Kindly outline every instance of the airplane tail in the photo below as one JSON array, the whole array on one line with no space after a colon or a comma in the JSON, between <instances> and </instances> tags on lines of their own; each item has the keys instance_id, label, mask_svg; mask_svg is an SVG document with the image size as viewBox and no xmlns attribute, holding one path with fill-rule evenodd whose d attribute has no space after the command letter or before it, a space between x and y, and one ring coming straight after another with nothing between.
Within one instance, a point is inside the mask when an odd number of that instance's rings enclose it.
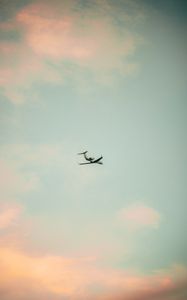
<instances>
[{"instance_id":1,"label":"airplane tail","mask_svg":"<svg viewBox=\"0 0 187 300\"><path fill-rule=\"evenodd\" d=\"M88 152L86 151L85 151L81 153L78 153L78 155L85 154Z\"/></svg>"}]
</instances>

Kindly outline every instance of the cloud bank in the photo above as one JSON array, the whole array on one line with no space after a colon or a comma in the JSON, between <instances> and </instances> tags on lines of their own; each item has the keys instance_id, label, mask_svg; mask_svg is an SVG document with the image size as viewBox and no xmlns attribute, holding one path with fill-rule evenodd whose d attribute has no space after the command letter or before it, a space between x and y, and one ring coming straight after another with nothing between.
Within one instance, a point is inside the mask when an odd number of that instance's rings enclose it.
<instances>
[{"instance_id":1,"label":"cloud bank","mask_svg":"<svg viewBox=\"0 0 187 300\"><path fill-rule=\"evenodd\" d=\"M185 284L186 268L179 265L172 266L166 270L161 270L149 275L143 275L137 272L128 270L125 271L103 268L98 265L96 261L88 257L76 258L70 258L48 254L42 256L32 255L22 250L0 245L0 266L1 270L0 281L0 294L2 300L19 299L44 299L48 300L57 299L65 299L78 300L82 299L103 300L125 299L130 300L155 299L173 299L177 300L185 290Z\"/></svg>"}]
</instances>

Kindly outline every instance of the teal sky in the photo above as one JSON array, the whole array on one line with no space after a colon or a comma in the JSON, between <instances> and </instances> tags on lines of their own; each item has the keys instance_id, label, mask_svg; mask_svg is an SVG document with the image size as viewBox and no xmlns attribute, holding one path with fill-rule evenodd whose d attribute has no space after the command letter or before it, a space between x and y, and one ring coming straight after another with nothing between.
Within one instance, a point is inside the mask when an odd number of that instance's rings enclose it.
<instances>
[{"instance_id":1,"label":"teal sky","mask_svg":"<svg viewBox=\"0 0 187 300\"><path fill-rule=\"evenodd\" d=\"M144 300L148 299L165 300L186 300L187 249L186 229L186 114L187 110L186 93L186 55L187 51L186 28L186 3L182 1L129 1L123 0L63 1L6 1L0 0L0 189L0 267L3 271L0 286L1 300L23 300L30 294L29 299L60 300ZM103 155L103 165L80 166L81 157L76 154L85 150L95 157Z\"/></svg>"}]
</instances>

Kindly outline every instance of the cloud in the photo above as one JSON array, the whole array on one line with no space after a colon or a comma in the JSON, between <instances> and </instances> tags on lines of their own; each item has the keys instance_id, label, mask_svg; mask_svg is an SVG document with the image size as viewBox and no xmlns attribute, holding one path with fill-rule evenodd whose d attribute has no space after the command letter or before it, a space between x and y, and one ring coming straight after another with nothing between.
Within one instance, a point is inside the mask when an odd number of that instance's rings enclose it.
<instances>
[{"instance_id":1,"label":"cloud","mask_svg":"<svg viewBox=\"0 0 187 300\"><path fill-rule=\"evenodd\" d=\"M154 209L143 204L132 204L125 208L121 209L118 213L118 217L121 222L126 224L129 228L134 229L140 229L146 227L158 228L158 227L160 223L160 214Z\"/></svg>"},{"instance_id":2,"label":"cloud","mask_svg":"<svg viewBox=\"0 0 187 300\"><path fill-rule=\"evenodd\" d=\"M10 205L0 204L0 229L3 229L8 227L15 223L15 222L18 218L21 212L21 207L20 205L12 204Z\"/></svg>"},{"instance_id":3,"label":"cloud","mask_svg":"<svg viewBox=\"0 0 187 300\"><path fill-rule=\"evenodd\" d=\"M32 86L37 83L38 85L42 82L48 82L57 84L57 83L61 82L61 78L59 74L52 68L47 64L35 56L30 50L26 44L22 43L10 42L6 41L6 42L3 41L0 45L0 54L3 59L3 63L1 63L0 76L0 87L1 85L3 95L5 96L15 104L20 104L27 100L31 98L36 101L37 99L37 93L32 92ZM30 97L31 90L33 95Z\"/></svg>"},{"instance_id":4,"label":"cloud","mask_svg":"<svg viewBox=\"0 0 187 300\"><path fill-rule=\"evenodd\" d=\"M61 256L55 256L50 254L44 255L32 255L25 251L0 245L0 266L1 270L0 281L0 291L2 291L1 300L20 299L26 299L28 294L31 299L67 299L78 300L82 299L103 300L125 299L129 300L154 299L166 299L173 299L171 294L176 294L176 298L184 289L186 270L185 266L173 266L168 269L148 275L142 275L137 272L128 270L124 271L104 268L99 266L96 261L88 257L76 258L69 258Z\"/></svg>"},{"instance_id":5,"label":"cloud","mask_svg":"<svg viewBox=\"0 0 187 300\"><path fill-rule=\"evenodd\" d=\"M137 70L137 63L131 57L139 45L141 39L130 29L132 22L137 23L139 19L139 10L134 5L128 13L122 14L118 6L113 5L107 1L94 1L88 5L82 6L76 1L53 1L53 3L45 1L40 1L26 6L16 12L15 16L11 20L5 21L0 23L0 29L7 37L0 42L0 53L2 58L1 62L0 81L3 95L16 104L20 104L32 97L37 100L37 92L33 92L32 86L48 82L52 84L61 84L73 79L74 84L81 77L87 82L86 78L88 74L92 74L96 81L101 81L110 77L117 73L121 76L127 75ZM8 37L13 30L18 33L19 39L12 40ZM124 5L129 6L128 2Z\"/></svg>"},{"instance_id":6,"label":"cloud","mask_svg":"<svg viewBox=\"0 0 187 300\"><path fill-rule=\"evenodd\" d=\"M107 68L119 68L123 58L133 53L135 49L136 41L134 37L127 30L119 32L118 28L114 24L112 19L108 16L95 8L95 15L88 10L86 10L83 20L81 11L74 12L72 11L66 11L61 14L56 12L57 8L51 5L43 3L29 6L18 13L16 19L24 27L26 32L25 39L30 47L36 54L53 59L62 60L70 59L71 60L78 64L84 65L93 68L96 64L99 68L103 67Z\"/></svg>"}]
</instances>

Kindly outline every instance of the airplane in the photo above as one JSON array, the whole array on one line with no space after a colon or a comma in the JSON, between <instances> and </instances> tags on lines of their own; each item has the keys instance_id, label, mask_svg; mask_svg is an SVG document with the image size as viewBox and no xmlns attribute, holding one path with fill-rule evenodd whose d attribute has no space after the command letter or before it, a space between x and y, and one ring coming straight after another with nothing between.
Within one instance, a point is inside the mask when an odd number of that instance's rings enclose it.
<instances>
[{"instance_id":1,"label":"airplane","mask_svg":"<svg viewBox=\"0 0 187 300\"><path fill-rule=\"evenodd\" d=\"M90 161L87 163L88 162L84 163L79 163L79 165L91 164L94 163L103 164L101 161L101 160L103 157L102 156L96 159L92 157L89 157L85 154L89 151L85 151L81 153L78 153L78 155L84 155L85 160Z\"/></svg>"}]
</instances>

